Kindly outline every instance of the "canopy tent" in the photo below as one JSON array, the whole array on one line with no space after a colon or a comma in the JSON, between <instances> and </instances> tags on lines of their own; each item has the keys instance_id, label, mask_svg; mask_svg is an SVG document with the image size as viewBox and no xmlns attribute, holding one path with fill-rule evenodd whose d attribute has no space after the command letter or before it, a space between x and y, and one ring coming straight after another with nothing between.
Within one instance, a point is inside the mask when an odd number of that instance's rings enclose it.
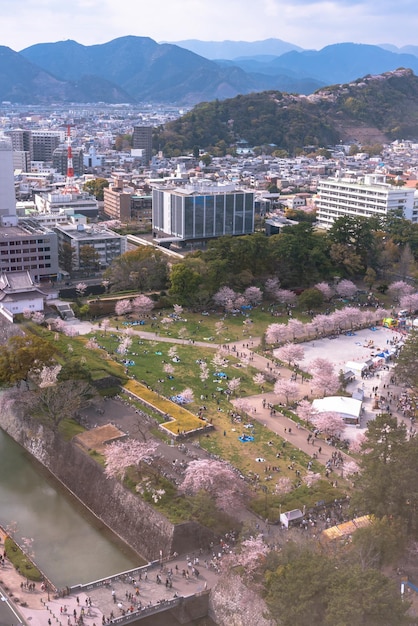
<instances>
[{"instance_id":1,"label":"canopy tent","mask_svg":"<svg viewBox=\"0 0 418 626\"><path fill-rule=\"evenodd\" d=\"M360 416L362 407L362 401L353 397L337 396L330 396L320 399L316 399L312 402L312 406L318 413L329 412L340 414L344 421L348 424L358 424L360 420Z\"/></svg>"}]
</instances>

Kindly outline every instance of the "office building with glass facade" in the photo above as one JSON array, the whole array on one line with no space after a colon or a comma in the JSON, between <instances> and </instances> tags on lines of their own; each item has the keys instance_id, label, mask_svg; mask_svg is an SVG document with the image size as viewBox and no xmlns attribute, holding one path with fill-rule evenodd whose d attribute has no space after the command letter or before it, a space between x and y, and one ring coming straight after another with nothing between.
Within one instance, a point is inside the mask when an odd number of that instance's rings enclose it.
<instances>
[{"instance_id":1,"label":"office building with glass facade","mask_svg":"<svg viewBox=\"0 0 418 626\"><path fill-rule=\"evenodd\" d=\"M201 181L188 184L183 187L167 186L154 186L152 197L152 226L156 236L170 238L182 241L204 240L225 235L240 235L249 234L254 231L254 193L237 188L235 184L217 184L210 181Z\"/></svg>"}]
</instances>

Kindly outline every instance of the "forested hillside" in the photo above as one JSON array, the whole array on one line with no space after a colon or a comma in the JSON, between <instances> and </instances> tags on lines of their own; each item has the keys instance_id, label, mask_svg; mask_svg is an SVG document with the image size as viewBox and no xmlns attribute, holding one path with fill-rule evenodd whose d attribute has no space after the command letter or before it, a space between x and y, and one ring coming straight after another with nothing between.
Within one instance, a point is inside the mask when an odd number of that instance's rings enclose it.
<instances>
[{"instance_id":1,"label":"forested hillside","mask_svg":"<svg viewBox=\"0 0 418 626\"><path fill-rule=\"evenodd\" d=\"M362 141L393 140L407 137L413 139L418 136L418 78L409 70L402 69L380 75L365 77L349 84L331 86L320 90L310 96L296 95L273 91L243 95L230 99L199 104L187 114L157 131L155 137L155 146L167 154L182 153L192 150L196 146L203 150L223 152L240 140L245 140L252 146L274 145L292 155L305 145L324 146L342 141L358 141L360 132Z\"/></svg>"}]
</instances>

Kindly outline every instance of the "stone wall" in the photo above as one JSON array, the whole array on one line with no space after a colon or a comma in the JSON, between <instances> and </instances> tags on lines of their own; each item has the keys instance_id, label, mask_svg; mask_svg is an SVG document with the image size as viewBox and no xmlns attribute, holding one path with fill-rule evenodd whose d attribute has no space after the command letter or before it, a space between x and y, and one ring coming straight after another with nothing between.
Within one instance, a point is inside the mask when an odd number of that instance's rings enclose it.
<instances>
[{"instance_id":1,"label":"stone wall","mask_svg":"<svg viewBox=\"0 0 418 626\"><path fill-rule=\"evenodd\" d=\"M201 547L206 549L214 537L212 532L193 522L175 525L139 497L127 490L115 479L106 479L102 468L77 445L66 441L34 420L24 420L15 414L7 403L2 403L0 414L0 425L10 436L27 450L63 484L78 499L98 518L135 551L150 561L158 559L162 550L163 557L175 553L191 552Z\"/></svg>"}]
</instances>

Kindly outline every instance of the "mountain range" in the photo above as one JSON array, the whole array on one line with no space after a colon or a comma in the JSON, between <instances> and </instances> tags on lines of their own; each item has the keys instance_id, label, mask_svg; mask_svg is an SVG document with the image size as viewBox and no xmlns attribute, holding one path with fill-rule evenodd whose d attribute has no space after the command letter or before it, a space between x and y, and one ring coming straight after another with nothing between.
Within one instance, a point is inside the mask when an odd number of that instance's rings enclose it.
<instances>
[{"instance_id":1,"label":"mountain range","mask_svg":"<svg viewBox=\"0 0 418 626\"><path fill-rule=\"evenodd\" d=\"M163 43L158 43L147 37L126 36L102 44L85 46L71 40L52 43L40 43L17 52L0 45L0 101L28 104L44 104L70 102L88 102L125 103L154 102L193 106L200 102L227 99L237 95L272 90L309 95L326 85L349 82L367 74L378 74L404 67L418 73L418 48L409 45L400 50L388 44L380 46L346 43L328 46L319 51L304 50L276 38L258 42L194 42L194 48L216 59L210 59L189 49L193 42Z\"/></svg>"}]
</instances>

